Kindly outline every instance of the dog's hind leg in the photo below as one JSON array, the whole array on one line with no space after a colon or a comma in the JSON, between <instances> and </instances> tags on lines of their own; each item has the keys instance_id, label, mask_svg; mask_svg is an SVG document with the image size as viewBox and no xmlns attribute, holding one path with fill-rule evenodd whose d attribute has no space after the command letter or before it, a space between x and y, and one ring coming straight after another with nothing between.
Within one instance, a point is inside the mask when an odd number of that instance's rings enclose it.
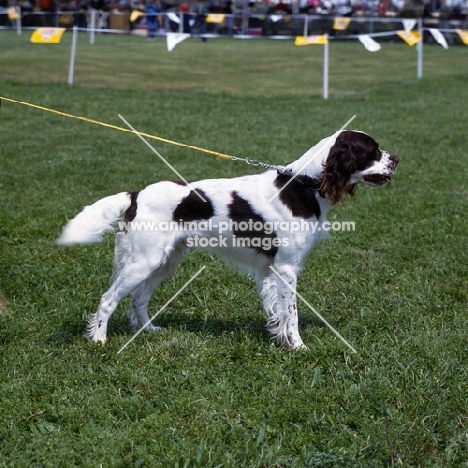
<instances>
[{"instance_id":1,"label":"dog's hind leg","mask_svg":"<svg viewBox=\"0 0 468 468\"><path fill-rule=\"evenodd\" d=\"M180 243L169 256L165 263L156 269L146 281L145 281L131 293L131 299L130 306L128 311L130 320L130 325L133 330L137 330L145 326L145 332L149 333L159 331L160 327L152 325L148 313L148 304L155 289L168 277L173 273L184 257L188 250L184 244Z\"/></svg>"},{"instance_id":2,"label":"dog's hind leg","mask_svg":"<svg viewBox=\"0 0 468 468\"><path fill-rule=\"evenodd\" d=\"M149 243L145 245L141 242L139 244L140 249L131 249L128 239L122 239L117 241L118 251L116 255L116 264L117 268L114 281L110 288L102 297L96 313L91 316L88 325L88 335L95 342L99 341L103 343L106 341L107 329L108 321L122 299L130 294L141 285L159 268L165 264L173 251L169 246L172 244L171 239L160 239L162 247ZM125 238L130 234L125 234Z\"/></svg>"},{"instance_id":3,"label":"dog's hind leg","mask_svg":"<svg viewBox=\"0 0 468 468\"><path fill-rule=\"evenodd\" d=\"M96 313L91 316L88 323L88 334L92 341L105 343L107 332L107 324L111 316L122 299L128 295L143 282L146 280L151 273L151 269L146 266L142 269L142 265L131 264L122 268L110 288L102 297Z\"/></svg>"}]
</instances>

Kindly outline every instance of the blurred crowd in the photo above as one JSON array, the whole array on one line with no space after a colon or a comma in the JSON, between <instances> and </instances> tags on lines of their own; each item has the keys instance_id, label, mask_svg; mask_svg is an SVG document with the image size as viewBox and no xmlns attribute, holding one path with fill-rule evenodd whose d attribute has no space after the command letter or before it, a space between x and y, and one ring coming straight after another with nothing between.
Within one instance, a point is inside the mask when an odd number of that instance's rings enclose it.
<instances>
[{"instance_id":1,"label":"blurred crowd","mask_svg":"<svg viewBox=\"0 0 468 468\"><path fill-rule=\"evenodd\" d=\"M365 16L438 17L466 19L468 11L468 0L268 0L258 1L238 0L68 0L0 0L0 8L17 5L21 7L24 26L73 26L86 27L89 17L88 13L92 9L102 12L100 16L101 28L109 27L109 17L112 12L127 12L138 11L144 14L137 20L129 21L129 30L137 27L139 22L143 21L147 23L145 26L154 33L159 29L168 28L174 30L188 32L193 27L204 33L205 19L209 13L228 15L225 24L233 35L241 29L246 16L250 18L249 25L255 24L255 18L262 19L270 15L284 16L297 14L355 16ZM175 13L181 17L180 23L172 21L166 17L168 13Z\"/></svg>"}]
</instances>

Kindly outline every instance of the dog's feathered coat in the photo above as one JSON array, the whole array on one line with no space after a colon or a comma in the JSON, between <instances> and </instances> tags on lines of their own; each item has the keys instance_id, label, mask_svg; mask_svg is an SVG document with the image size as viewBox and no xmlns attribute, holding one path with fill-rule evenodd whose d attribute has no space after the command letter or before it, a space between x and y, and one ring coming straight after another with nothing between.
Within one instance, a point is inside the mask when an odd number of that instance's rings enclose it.
<instances>
[{"instance_id":1,"label":"dog's feathered coat","mask_svg":"<svg viewBox=\"0 0 468 468\"><path fill-rule=\"evenodd\" d=\"M355 131L343 131L323 140L309 150L298 160L278 171L272 170L259 174L227 179L202 180L191 184L198 194L184 183L165 181L151 185L139 192L123 192L103 199L86 208L66 225L58 243L65 245L98 242L103 232L107 231L125 214L126 228L116 233L115 256L115 276L111 288L102 296L98 310L89 320L89 336L95 341L106 342L107 322L120 301L127 295L131 294L130 319L132 328L141 328L149 321L148 304L153 292L177 267L197 236L212 240L218 238L220 223L230 223L233 229L223 232L224 243L210 242L208 249L245 270L255 279L267 318L267 327L277 342L291 348L305 346L299 334L295 289L297 277L307 253L324 234L324 230L275 231L264 229L256 230L251 227L268 226L301 221L325 223L327 211L347 194L353 195L357 182L379 187L384 185L395 172L398 162L397 157L379 149L378 144L366 133ZM186 225L185 229L162 230L157 227L171 222ZM132 224L150 221L155 230L134 230ZM210 223L212 230L198 229L201 222ZM237 243L238 237L248 238L253 242ZM250 231L240 230L239 225L247 226L250 220ZM145 331L156 331L158 327L147 325ZM270 266L288 283L290 288L273 272Z\"/></svg>"}]
</instances>

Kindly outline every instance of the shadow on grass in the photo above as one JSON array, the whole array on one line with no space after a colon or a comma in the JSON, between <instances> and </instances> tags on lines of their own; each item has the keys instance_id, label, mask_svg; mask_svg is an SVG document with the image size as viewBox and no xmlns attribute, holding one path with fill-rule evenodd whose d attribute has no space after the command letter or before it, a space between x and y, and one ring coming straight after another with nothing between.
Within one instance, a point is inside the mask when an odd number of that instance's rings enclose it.
<instances>
[{"instance_id":1,"label":"shadow on grass","mask_svg":"<svg viewBox=\"0 0 468 468\"><path fill-rule=\"evenodd\" d=\"M266 319L263 314L253 311L251 316L224 318L219 318L212 316L205 318L192 313L179 311L159 316L153 320L153 324L160 327L164 330L173 330L213 336L221 336L227 333L233 333L241 335L256 336L268 341L271 337L266 329ZM50 345L55 346L70 344L77 339L86 336L86 322L79 320L71 320L63 323L49 335L48 341ZM127 314L116 313L111 319L108 326L108 336L132 336L134 332L130 328ZM299 330L324 328L327 326L320 320L311 314L299 314Z\"/></svg>"},{"instance_id":2,"label":"shadow on grass","mask_svg":"<svg viewBox=\"0 0 468 468\"><path fill-rule=\"evenodd\" d=\"M265 327L266 322L262 316L233 320L212 317L204 319L196 315L178 312L171 315L169 314L164 317L157 317L153 323L165 330L174 330L195 333L202 333L206 335L216 336L220 336L226 333L234 333L254 335L263 335L268 337ZM49 345L57 346L70 344L78 338L86 337L86 323L81 321L67 321L51 332L48 338ZM120 314L110 319L108 327L108 337L117 336L128 336L129 338L135 333L130 329L128 317Z\"/></svg>"},{"instance_id":3,"label":"shadow on grass","mask_svg":"<svg viewBox=\"0 0 468 468\"><path fill-rule=\"evenodd\" d=\"M201 333L215 336L219 336L228 332L254 334L260 334L265 333L265 319L259 314L253 314L252 317L242 317L222 318L211 316L205 318L192 314L181 312L179 312L159 317L154 321L156 325L160 326L164 329L171 329L181 331L185 331L193 333Z\"/></svg>"}]
</instances>

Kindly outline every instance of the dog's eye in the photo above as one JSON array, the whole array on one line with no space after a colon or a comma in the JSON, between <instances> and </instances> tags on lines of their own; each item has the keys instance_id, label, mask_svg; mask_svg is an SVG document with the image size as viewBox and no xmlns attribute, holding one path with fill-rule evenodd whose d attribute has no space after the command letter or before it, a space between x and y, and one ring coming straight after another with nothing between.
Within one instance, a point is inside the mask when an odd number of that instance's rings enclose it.
<instances>
[{"instance_id":1,"label":"dog's eye","mask_svg":"<svg viewBox=\"0 0 468 468\"><path fill-rule=\"evenodd\" d=\"M382 158L382 152L378 149L374 151L370 153L369 153L366 159L369 164L376 163L374 162L379 162Z\"/></svg>"},{"instance_id":2,"label":"dog's eye","mask_svg":"<svg viewBox=\"0 0 468 468\"><path fill-rule=\"evenodd\" d=\"M382 158L382 153L379 149L375 149L377 150L367 152L363 158L362 158L360 163L358 163L358 169L360 170L364 170L370 167L381 160Z\"/></svg>"}]
</instances>

